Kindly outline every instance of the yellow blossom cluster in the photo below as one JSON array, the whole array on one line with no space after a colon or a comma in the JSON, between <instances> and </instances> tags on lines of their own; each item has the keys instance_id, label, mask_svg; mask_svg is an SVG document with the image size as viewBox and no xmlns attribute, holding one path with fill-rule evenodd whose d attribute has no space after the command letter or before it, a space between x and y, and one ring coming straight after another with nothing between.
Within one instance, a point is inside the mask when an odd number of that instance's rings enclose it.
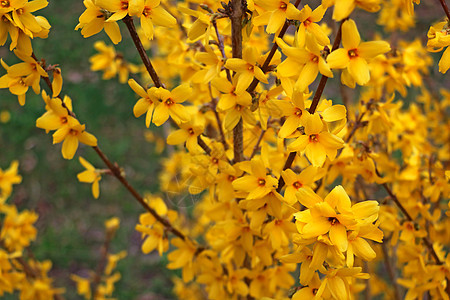
<instances>
[{"instance_id":1,"label":"yellow blossom cluster","mask_svg":"<svg viewBox=\"0 0 450 300\"><path fill-rule=\"evenodd\" d=\"M47 275L53 265L50 260L40 261L36 260L30 253L29 247L31 242L35 240L37 235L37 230L35 226L38 216L35 212L27 210L19 211L15 205L6 203L12 192L12 185L21 183L22 178L18 173L18 162L14 161L6 171L0 170L0 267L0 296L7 294L12 294L17 292L20 298L24 300L43 299L59 299L60 294L65 290L53 287L53 279Z\"/></svg>"},{"instance_id":2,"label":"yellow blossom cluster","mask_svg":"<svg viewBox=\"0 0 450 300\"><path fill-rule=\"evenodd\" d=\"M123 169L110 161L97 145L97 139L86 131L73 112L71 98L59 96L62 84L61 69L49 67L19 49L15 53L24 62L10 67L3 63L7 73L0 80L0 87L9 88L22 105L29 85L38 93L40 78L46 82L53 95L42 92L46 111L36 122L37 127L53 131L53 143L63 142L62 153L65 159L73 158L80 142L92 146L108 169L98 169L81 157L80 162L86 169L77 175L80 182L92 183L92 195L98 199L100 179L107 174L116 177L145 210L135 228L142 236L142 253L147 254L155 250L168 260L167 269L180 270L182 279L175 279L175 292L180 299L352 299L385 296L395 299L422 299L425 294L434 299L449 299L450 287L450 238L449 127L450 91L433 86L430 69L434 63L428 51L440 51L447 47L439 63L439 71L445 73L450 65L449 55L448 20L432 25L428 33L428 43L385 37L386 33L410 28L417 16L414 11L417 0L323 0L320 4L313 1L266 0L218 2L183 1L173 5L169 1L131 0L84 0L85 9L76 28L87 38L104 29L114 44L122 42L119 21L124 24L142 61L140 67L127 63L122 55L103 42L95 43L98 53L90 59L92 71L103 71L103 79L110 79L118 74L120 83L126 82L138 99L130 110L137 119L145 114L145 126L165 126L168 157L162 160L162 171L158 178L163 196L140 194L125 177ZM109 297L120 275L111 272L124 253L109 257L104 273L85 278L73 275L79 294L88 299ZM33 215L27 213L24 221L11 209L10 232L4 235L4 244L14 251L26 247L35 234L30 225ZM385 28L385 33L370 36L361 19L360 9L372 14L379 13L378 20ZM21 180L16 177L2 188L2 194L10 194L10 185ZM139 18L141 29L136 30L133 18ZM444 0L440 0L445 14L450 15ZM130 73L139 73L143 77L128 79ZM106 228L117 228L117 221L111 221ZM328 80L335 82L335 88L326 86ZM152 48L152 57L145 50ZM53 71L51 82L48 71Z\"/></svg>"}]
</instances>

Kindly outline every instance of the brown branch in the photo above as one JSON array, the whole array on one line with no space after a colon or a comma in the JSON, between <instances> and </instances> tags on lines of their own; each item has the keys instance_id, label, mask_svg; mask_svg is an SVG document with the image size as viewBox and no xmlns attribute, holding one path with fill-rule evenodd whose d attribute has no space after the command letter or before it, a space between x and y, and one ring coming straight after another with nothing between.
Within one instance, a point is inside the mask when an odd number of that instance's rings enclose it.
<instances>
[{"instance_id":1,"label":"brown branch","mask_svg":"<svg viewBox=\"0 0 450 300\"><path fill-rule=\"evenodd\" d=\"M107 259L111 240L113 236L110 234L106 234L105 240L100 250L101 254L101 256L96 268L92 284L92 290L95 298L97 293L98 287L101 281L101 277L104 272L105 268L107 264Z\"/></svg>"},{"instance_id":2,"label":"brown branch","mask_svg":"<svg viewBox=\"0 0 450 300\"><path fill-rule=\"evenodd\" d=\"M123 20L124 24L125 23L137 50L138 50L140 56L142 61L146 68L156 87L164 87L149 58L147 54L137 33L132 17L131 17L127 15Z\"/></svg>"},{"instance_id":3,"label":"brown branch","mask_svg":"<svg viewBox=\"0 0 450 300\"><path fill-rule=\"evenodd\" d=\"M312 115L314 113L316 109L324 89L327 82L328 77L327 77L323 75L322 76L317 89L315 92L309 111ZM336 50L339 46L340 45L341 37L342 23L347 19L344 19L341 23L333 44L332 51ZM290 168L293 162L296 155L296 152L291 152L289 155L284 167L283 170ZM283 178L281 175L279 179L277 191L280 192L285 183Z\"/></svg>"},{"instance_id":4,"label":"brown branch","mask_svg":"<svg viewBox=\"0 0 450 300\"><path fill-rule=\"evenodd\" d=\"M164 225L166 229L174 234L184 240L189 240L186 236L177 229L173 227L171 223L166 219L161 216L145 202L144 198L137 192L123 176L120 168L115 164L113 164L99 148L97 145L91 148L93 148L102 160L107 166L111 171L112 173L122 184L133 196L157 221Z\"/></svg>"},{"instance_id":5,"label":"brown branch","mask_svg":"<svg viewBox=\"0 0 450 300\"><path fill-rule=\"evenodd\" d=\"M215 30L218 41L218 45L219 49L221 52L223 60L226 60L227 57L226 56L224 46L223 38L219 33L216 20L212 20L212 23ZM227 78L231 83L232 81L232 79L230 70L225 68Z\"/></svg>"},{"instance_id":6,"label":"brown branch","mask_svg":"<svg viewBox=\"0 0 450 300\"><path fill-rule=\"evenodd\" d=\"M318 86L313 97L313 98L309 111L312 115L314 113L316 109L328 79L328 77L324 75L321 75L321 78ZM331 52L335 50L339 47L341 40L342 25L343 23L346 19L344 19L340 24L339 29L336 35Z\"/></svg>"},{"instance_id":7,"label":"brown branch","mask_svg":"<svg viewBox=\"0 0 450 300\"><path fill-rule=\"evenodd\" d=\"M269 70L269 66L272 59L278 48L278 44L277 43L273 43L272 47L268 55L261 68L264 73L265 73ZM259 81L258 79L254 78L250 85L247 89L247 92L252 93L258 85ZM278 35L278 38L282 38L286 32L290 24L287 19ZM295 4L293 5L297 8L300 4L302 0L296 0Z\"/></svg>"},{"instance_id":8,"label":"brown branch","mask_svg":"<svg viewBox=\"0 0 450 300\"><path fill-rule=\"evenodd\" d=\"M201 137L202 136L198 136L197 139L199 146L209 155L211 155L211 149L204 141Z\"/></svg>"},{"instance_id":9,"label":"brown branch","mask_svg":"<svg viewBox=\"0 0 450 300\"><path fill-rule=\"evenodd\" d=\"M293 162L296 156L297 152L290 152L290 153L287 159L283 168L283 170L285 170L289 168L291 168ZM279 192L280 192L282 188L285 184L284 178L280 175L280 180L279 178L278 186L276 191Z\"/></svg>"},{"instance_id":10,"label":"brown branch","mask_svg":"<svg viewBox=\"0 0 450 300\"><path fill-rule=\"evenodd\" d=\"M27 277L32 277L30 278L36 279L41 277L38 271L32 268L23 257L18 257L14 259L23 267L23 271L24 271ZM53 296L53 299L56 300L64 300L64 297L57 293L56 292Z\"/></svg>"},{"instance_id":11,"label":"brown branch","mask_svg":"<svg viewBox=\"0 0 450 300\"><path fill-rule=\"evenodd\" d=\"M222 144L224 145L224 149L227 150L228 150L229 147L227 142L226 141L225 135L223 130L222 125L219 114L217 111L217 99L214 97L213 96L211 88L211 83L209 83L208 86L210 96L211 100L211 108L214 113L216 120L219 132L221 139Z\"/></svg>"},{"instance_id":12,"label":"brown branch","mask_svg":"<svg viewBox=\"0 0 450 300\"><path fill-rule=\"evenodd\" d=\"M385 265L389 278L393 286L394 292L394 298L395 300L399 300L401 299L399 287L397 283L397 279L395 273L394 268L390 259L390 256L388 250L387 244L387 240L384 240L382 244L381 245L382 248Z\"/></svg>"},{"instance_id":13,"label":"brown branch","mask_svg":"<svg viewBox=\"0 0 450 300\"><path fill-rule=\"evenodd\" d=\"M397 197L392 191L386 183L381 184L385 190L398 208L399 208L404 215L408 221L412 222L415 226L417 225L414 221L414 220L403 205L401 203ZM439 258L437 254L432 245L431 241L425 236L422 239L436 263L436 264L440 265L444 264L443 263ZM378 170L379 169L375 168L375 171L378 176L381 177L381 175Z\"/></svg>"},{"instance_id":14,"label":"brown branch","mask_svg":"<svg viewBox=\"0 0 450 300\"><path fill-rule=\"evenodd\" d=\"M444 11L449 21L450 21L450 12L446 3L445 0L439 0Z\"/></svg>"},{"instance_id":15,"label":"brown branch","mask_svg":"<svg viewBox=\"0 0 450 300\"><path fill-rule=\"evenodd\" d=\"M230 17L231 21L231 28L232 50L232 58L242 58L242 20L244 13L242 0L231 0L231 13ZM233 130L233 141L234 159L234 163L242 161L244 159L243 154L243 122L241 117L238 123Z\"/></svg>"},{"instance_id":16,"label":"brown branch","mask_svg":"<svg viewBox=\"0 0 450 300\"><path fill-rule=\"evenodd\" d=\"M266 131L267 130L262 130L255 145L253 149L253 151L250 157L251 160L256 154L259 148L259 146L261 142Z\"/></svg>"}]
</instances>

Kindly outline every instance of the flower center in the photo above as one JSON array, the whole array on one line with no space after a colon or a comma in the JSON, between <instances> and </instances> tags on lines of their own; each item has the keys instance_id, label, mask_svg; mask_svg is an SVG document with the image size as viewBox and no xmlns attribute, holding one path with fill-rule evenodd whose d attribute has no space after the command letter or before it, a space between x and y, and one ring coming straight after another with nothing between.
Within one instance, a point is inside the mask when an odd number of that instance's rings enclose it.
<instances>
[{"instance_id":1,"label":"flower center","mask_svg":"<svg viewBox=\"0 0 450 300\"><path fill-rule=\"evenodd\" d=\"M298 181L296 182L294 182L293 185L295 189L298 189L302 187L302 184Z\"/></svg>"},{"instance_id":2,"label":"flower center","mask_svg":"<svg viewBox=\"0 0 450 300\"><path fill-rule=\"evenodd\" d=\"M318 142L318 135L316 134L311 134L309 138L310 142Z\"/></svg>"},{"instance_id":3,"label":"flower center","mask_svg":"<svg viewBox=\"0 0 450 300\"><path fill-rule=\"evenodd\" d=\"M145 17L149 17L151 14L151 8L146 6L143 11L142 13Z\"/></svg>"},{"instance_id":4,"label":"flower center","mask_svg":"<svg viewBox=\"0 0 450 300\"><path fill-rule=\"evenodd\" d=\"M297 117L301 117L302 115L302 110L297 108L294 113Z\"/></svg>"},{"instance_id":5,"label":"flower center","mask_svg":"<svg viewBox=\"0 0 450 300\"><path fill-rule=\"evenodd\" d=\"M348 54L350 58L353 58L358 56L357 51L357 49L352 49L348 51Z\"/></svg>"},{"instance_id":6,"label":"flower center","mask_svg":"<svg viewBox=\"0 0 450 300\"><path fill-rule=\"evenodd\" d=\"M286 10L287 6L286 3L282 2L281 1L279 8L279 9L284 10Z\"/></svg>"},{"instance_id":7,"label":"flower center","mask_svg":"<svg viewBox=\"0 0 450 300\"><path fill-rule=\"evenodd\" d=\"M121 9L123 10L127 10L128 8L128 1L121 1Z\"/></svg>"},{"instance_id":8,"label":"flower center","mask_svg":"<svg viewBox=\"0 0 450 300\"><path fill-rule=\"evenodd\" d=\"M258 180L258 185L261 186L265 186L266 181L264 181L266 180L261 178L259 179Z\"/></svg>"},{"instance_id":9,"label":"flower center","mask_svg":"<svg viewBox=\"0 0 450 300\"><path fill-rule=\"evenodd\" d=\"M174 104L174 101L170 98L169 98L165 100L165 104L168 106L170 106Z\"/></svg>"},{"instance_id":10,"label":"flower center","mask_svg":"<svg viewBox=\"0 0 450 300\"><path fill-rule=\"evenodd\" d=\"M337 218L333 217L329 217L328 220L331 224L332 225L339 224L339 222Z\"/></svg>"},{"instance_id":11,"label":"flower center","mask_svg":"<svg viewBox=\"0 0 450 300\"><path fill-rule=\"evenodd\" d=\"M4 0L0 2L0 5L5 8L10 7L10 3L9 0Z\"/></svg>"},{"instance_id":12,"label":"flower center","mask_svg":"<svg viewBox=\"0 0 450 300\"><path fill-rule=\"evenodd\" d=\"M235 176L231 175L229 175L227 179L231 182L235 180Z\"/></svg>"},{"instance_id":13,"label":"flower center","mask_svg":"<svg viewBox=\"0 0 450 300\"><path fill-rule=\"evenodd\" d=\"M190 129L189 127L188 132L190 135L194 135L194 131L191 127Z\"/></svg>"}]
</instances>

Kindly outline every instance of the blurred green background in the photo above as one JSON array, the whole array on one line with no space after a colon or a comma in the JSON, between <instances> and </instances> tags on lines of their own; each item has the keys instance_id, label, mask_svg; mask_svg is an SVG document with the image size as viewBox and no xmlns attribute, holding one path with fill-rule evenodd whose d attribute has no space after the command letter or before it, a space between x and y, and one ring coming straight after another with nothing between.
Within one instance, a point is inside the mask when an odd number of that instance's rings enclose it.
<instances>
[{"instance_id":1,"label":"blurred green background","mask_svg":"<svg viewBox=\"0 0 450 300\"><path fill-rule=\"evenodd\" d=\"M113 216L120 217L121 226L111 246L112 254L126 249L129 255L117 265L122 277L118 284L114 296L120 299L173 299L171 278L174 273L165 269L166 260L155 253L144 255L140 250L141 236L134 228L143 209L112 176L104 176L100 184L100 198L96 200L91 194L91 184L79 183L75 175L85 169L79 164L77 156L69 161L62 158L60 144L52 146L52 136L35 127L35 120L45 112L43 99L29 90L24 108L19 106L17 99L6 90L0 90L0 111L11 112L10 122L0 124L0 168L6 169L12 160L20 160L19 172L23 177L22 185L15 186L13 195L8 201L14 202L20 210L33 208L39 215L37 226L39 231L37 240L31 248L38 260L49 259L54 263L51 274L55 280L55 286L66 288L65 298L70 299L80 299L75 290L75 285L69 278L71 273L86 277L88 269L95 269L100 256L100 249L104 239L104 221ZM64 81L62 95L68 95L73 99L74 110L81 122L86 124L87 130L98 137L100 147L111 160L119 163L124 168L129 180L140 193L157 190L157 173L160 167L159 155L155 153L155 146L144 139L145 127L144 119L137 119L133 116L132 109L137 99L134 93L127 85L119 84L117 78L107 81L101 80L101 74L90 71L89 57L96 52L93 45L96 40L104 40L108 45L112 44L104 33L85 39L74 29L84 8L82 1L59 0L49 2L48 7L36 13L47 18L52 26L48 39L42 40L38 38L33 40L33 48L38 59L45 58L48 64L60 64ZM140 62L134 47L124 47L131 44L124 25L120 24L124 41L115 48L124 53L127 60L136 63ZM98 168L104 168L104 164L90 147L82 146L76 152ZM0 49L0 55L9 65L19 62L9 51L9 42ZM42 81L41 88L49 91Z\"/></svg>"}]
</instances>

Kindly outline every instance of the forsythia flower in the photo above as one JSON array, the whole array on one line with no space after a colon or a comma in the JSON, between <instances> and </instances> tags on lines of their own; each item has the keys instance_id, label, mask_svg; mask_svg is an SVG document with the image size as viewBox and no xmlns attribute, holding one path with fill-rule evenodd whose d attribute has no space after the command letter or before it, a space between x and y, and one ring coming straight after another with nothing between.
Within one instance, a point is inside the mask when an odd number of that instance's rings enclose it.
<instances>
[{"instance_id":1,"label":"forsythia flower","mask_svg":"<svg viewBox=\"0 0 450 300\"><path fill-rule=\"evenodd\" d=\"M448 21L444 21L430 27L427 35L428 39L427 45L428 51L435 52L442 51L443 47L447 47L443 53L441 58L439 62L439 72L446 73L450 66L450 46L450 29Z\"/></svg>"},{"instance_id":2,"label":"forsythia flower","mask_svg":"<svg viewBox=\"0 0 450 300\"><path fill-rule=\"evenodd\" d=\"M341 78L342 83L354 88L354 81L360 85L364 85L368 83L370 79L370 74L367 60L375 58L376 56L387 52L391 49L388 43L384 41L374 41L361 43L360 36L354 21L350 19L346 21L342 24L342 42L343 48L337 49L329 54L327 58L328 65L332 68L345 69ZM350 79L345 80L346 76Z\"/></svg>"},{"instance_id":3,"label":"forsythia flower","mask_svg":"<svg viewBox=\"0 0 450 300\"><path fill-rule=\"evenodd\" d=\"M75 30L81 29L81 34L86 38L96 34L104 29L106 34L110 37L111 41L115 44L119 43L122 39L122 38L118 24L115 22L105 22L109 17L108 13L98 5L91 0L84 0L83 3L86 8L85 12L79 17L79 23L76 27Z\"/></svg>"},{"instance_id":4,"label":"forsythia flower","mask_svg":"<svg viewBox=\"0 0 450 300\"><path fill-rule=\"evenodd\" d=\"M134 4L129 8L130 15L135 15L140 18L141 27L145 35L149 39L153 39L154 29L153 24L161 26L170 27L174 27L177 23L175 18L163 8L160 5L160 0L139 0L135 1L130 1L130 4Z\"/></svg>"},{"instance_id":5,"label":"forsythia flower","mask_svg":"<svg viewBox=\"0 0 450 300\"><path fill-rule=\"evenodd\" d=\"M81 125L78 120L70 116L69 116L66 124L61 127L54 132L53 137L53 144L63 142L62 149L62 154L65 159L72 159L78 147L79 142L91 146L97 146L97 139L91 134L85 131L85 125Z\"/></svg>"},{"instance_id":6,"label":"forsythia flower","mask_svg":"<svg viewBox=\"0 0 450 300\"><path fill-rule=\"evenodd\" d=\"M100 170L98 170L94 167L87 161L83 158L79 156L79 161L86 169L86 170L78 174L77 177L80 182L92 183L92 192L93 196L97 199L99 196L99 182L101 179L101 175Z\"/></svg>"},{"instance_id":7,"label":"forsythia flower","mask_svg":"<svg viewBox=\"0 0 450 300\"><path fill-rule=\"evenodd\" d=\"M328 156L331 161L336 157L337 149L344 147L344 141L337 136L325 130L324 125L318 113L316 113L308 118L305 128L305 135L302 135L289 145L288 148L291 151L305 151L305 155L311 162L315 166L321 167Z\"/></svg>"},{"instance_id":8,"label":"forsythia flower","mask_svg":"<svg viewBox=\"0 0 450 300\"><path fill-rule=\"evenodd\" d=\"M18 173L18 161L13 161L8 169L4 170L0 169L0 205L9 197L12 191L12 185L21 183L22 179L22 178Z\"/></svg>"}]
</instances>

